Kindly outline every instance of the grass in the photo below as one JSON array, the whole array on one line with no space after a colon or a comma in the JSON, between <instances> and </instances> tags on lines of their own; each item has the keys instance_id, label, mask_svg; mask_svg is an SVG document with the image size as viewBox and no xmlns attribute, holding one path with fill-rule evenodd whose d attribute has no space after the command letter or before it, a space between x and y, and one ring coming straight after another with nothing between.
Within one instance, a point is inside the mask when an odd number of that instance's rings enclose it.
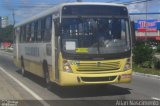
<instances>
[{"instance_id":1,"label":"grass","mask_svg":"<svg viewBox=\"0 0 160 106\"><path fill-rule=\"evenodd\" d=\"M147 74L159 75L160 77L160 70L152 68L143 68L140 66L134 64L133 67L133 71L136 72Z\"/></svg>"}]
</instances>

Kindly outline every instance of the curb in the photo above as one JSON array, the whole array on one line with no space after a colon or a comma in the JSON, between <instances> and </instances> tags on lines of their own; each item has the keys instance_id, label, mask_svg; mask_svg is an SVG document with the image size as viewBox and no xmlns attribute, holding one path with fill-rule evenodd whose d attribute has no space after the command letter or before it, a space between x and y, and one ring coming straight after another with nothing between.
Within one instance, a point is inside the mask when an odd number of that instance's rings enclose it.
<instances>
[{"instance_id":1,"label":"curb","mask_svg":"<svg viewBox=\"0 0 160 106\"><path fill-rule=\"evenodd\" d=\"M144 76L144 77L148 77L156 79L159 79L160 81L160 76L158 75L146 74L137 72L133 72L133 75Z\"/></svg>"}]
</instances>

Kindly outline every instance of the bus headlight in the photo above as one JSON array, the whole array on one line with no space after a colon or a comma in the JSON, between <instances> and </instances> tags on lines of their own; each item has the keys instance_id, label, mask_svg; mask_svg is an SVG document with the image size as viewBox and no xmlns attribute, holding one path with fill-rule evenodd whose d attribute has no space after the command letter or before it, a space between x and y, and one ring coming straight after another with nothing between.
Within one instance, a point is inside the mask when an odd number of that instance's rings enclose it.
<instances>
[{"instance_id":1,"label":"bus headlight","mask_svg":"<svg viewBox=\"0 0 160 106\"><path fill-rule=\"evenodd\" d=\"M72 73L72 69L71 69L70 65L67 60L63 60L63 71L66 72Z\"/></svg>"},{"instance_id":2,"label":"bus headlight","mask_svg":"<svg viewBox=\"0 0 160 106\"><path fill-rule=\"evenodd\" d=\"M124 71L128 70L132 68L131 63L131 59L129 59L131 58L127 59L124 67Z\"/></svg>"}]
</instances>

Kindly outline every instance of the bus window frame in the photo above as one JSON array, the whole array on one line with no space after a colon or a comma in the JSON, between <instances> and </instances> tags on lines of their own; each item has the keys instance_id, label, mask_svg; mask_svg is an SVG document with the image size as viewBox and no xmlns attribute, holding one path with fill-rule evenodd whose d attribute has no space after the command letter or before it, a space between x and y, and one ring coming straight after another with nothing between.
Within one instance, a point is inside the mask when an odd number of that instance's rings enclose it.
<instances>
[{"instance_id":1,"label":"bus window frame","mask_svg":"<svg viewBox=\"0 0 160 106\"><path fill-rule=\"evenodd\" d=\"M31 34L31 23L28 23L26 26L26 41L27 43L30 42Z\"/></svg>"},{"instance_id":2,"label":"bus window frame","mask_svg":"<svg viewBox=\"0 0 160 106\"><path fill-rule=\"evenodd\" d=\"M38 29L38 21L33 22L35 23L34 26L34 37L36 43L37 41Z\"/></svg>"},{"instance_id":3,"label":"bus window frame","mask_svg":"<svg viewBox=\"0 0 160 106\"><path fill-rule=\"evenodd\" d=\"M34 30L35 22L32 22L31 25L31 42L35 42L35 37L34 33L35 29Z\"/></svg>"},{"instance_id":4,"label":"bus window frame","mask_svg":"<svg viewBox=\"0 0 160 106\"><path fill-rule=\"evenodd\" d=\"M44 32L44 37L43 41L46 42L51 42L52 32L52 15L48 15L50 16L46 16L45 19L45 24L44 22L45 26L43 27L45 27Z\"/></svg>"},{"instance_id":5,"label":"bus window frame","mask_svg":"<svg viewBox=\"0 0 160 106\"><path fill-rule=\"evenodd\" d=\"M37 41L37 42L41 42L42 40L42 36L41 32L42 26L41 28L42 24L41 19L38 20L38 24L37 27L38 25L37 30L37 39L36 37Z\"/></svg>"},{"instance_id":6,"label":"bus window frame","mask_svg":"<svg viewBox=\"0 0 160 106\"><path fill-rule=\"evenodd\" d=\"M45 17L39 20L41 20L41 41L39 42L44 42L44 38L45 30L45 19L46 21Z\"/></svg>"}]
</instances>

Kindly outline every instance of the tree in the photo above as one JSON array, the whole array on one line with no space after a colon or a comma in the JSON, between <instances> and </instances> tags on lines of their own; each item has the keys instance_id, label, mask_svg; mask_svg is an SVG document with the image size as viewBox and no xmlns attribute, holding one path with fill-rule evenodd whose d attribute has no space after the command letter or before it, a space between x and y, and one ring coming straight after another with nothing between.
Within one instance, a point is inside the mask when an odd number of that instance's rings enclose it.
<instances>
[{"instance_id":1,"label":"tree","mask_svg":"<svg viewBox=\"0 0 160 106\"><path fill-rule=\"evenodd\" d=\"M0 28L0 42L13 42L13 25L10 25L4 28Z\"/></svg>"},{"instance_id":2,"label":"tree","mask_svg":"<svg viewBox=\"0 0 160 106\"><path fill-rule=\"evenodd\" d=\"M148 64L149 62L148 67L152 67L151 66L153 55L153 51L151 46L147 44L143 43L145 42L139 42L141 43L137 43L135 46L133 50L133 55L134 53L133 57L133 61L134 59L135 64L141 65L145 65L143 64L147 62Z\"/></svg>"}]
</instances>

